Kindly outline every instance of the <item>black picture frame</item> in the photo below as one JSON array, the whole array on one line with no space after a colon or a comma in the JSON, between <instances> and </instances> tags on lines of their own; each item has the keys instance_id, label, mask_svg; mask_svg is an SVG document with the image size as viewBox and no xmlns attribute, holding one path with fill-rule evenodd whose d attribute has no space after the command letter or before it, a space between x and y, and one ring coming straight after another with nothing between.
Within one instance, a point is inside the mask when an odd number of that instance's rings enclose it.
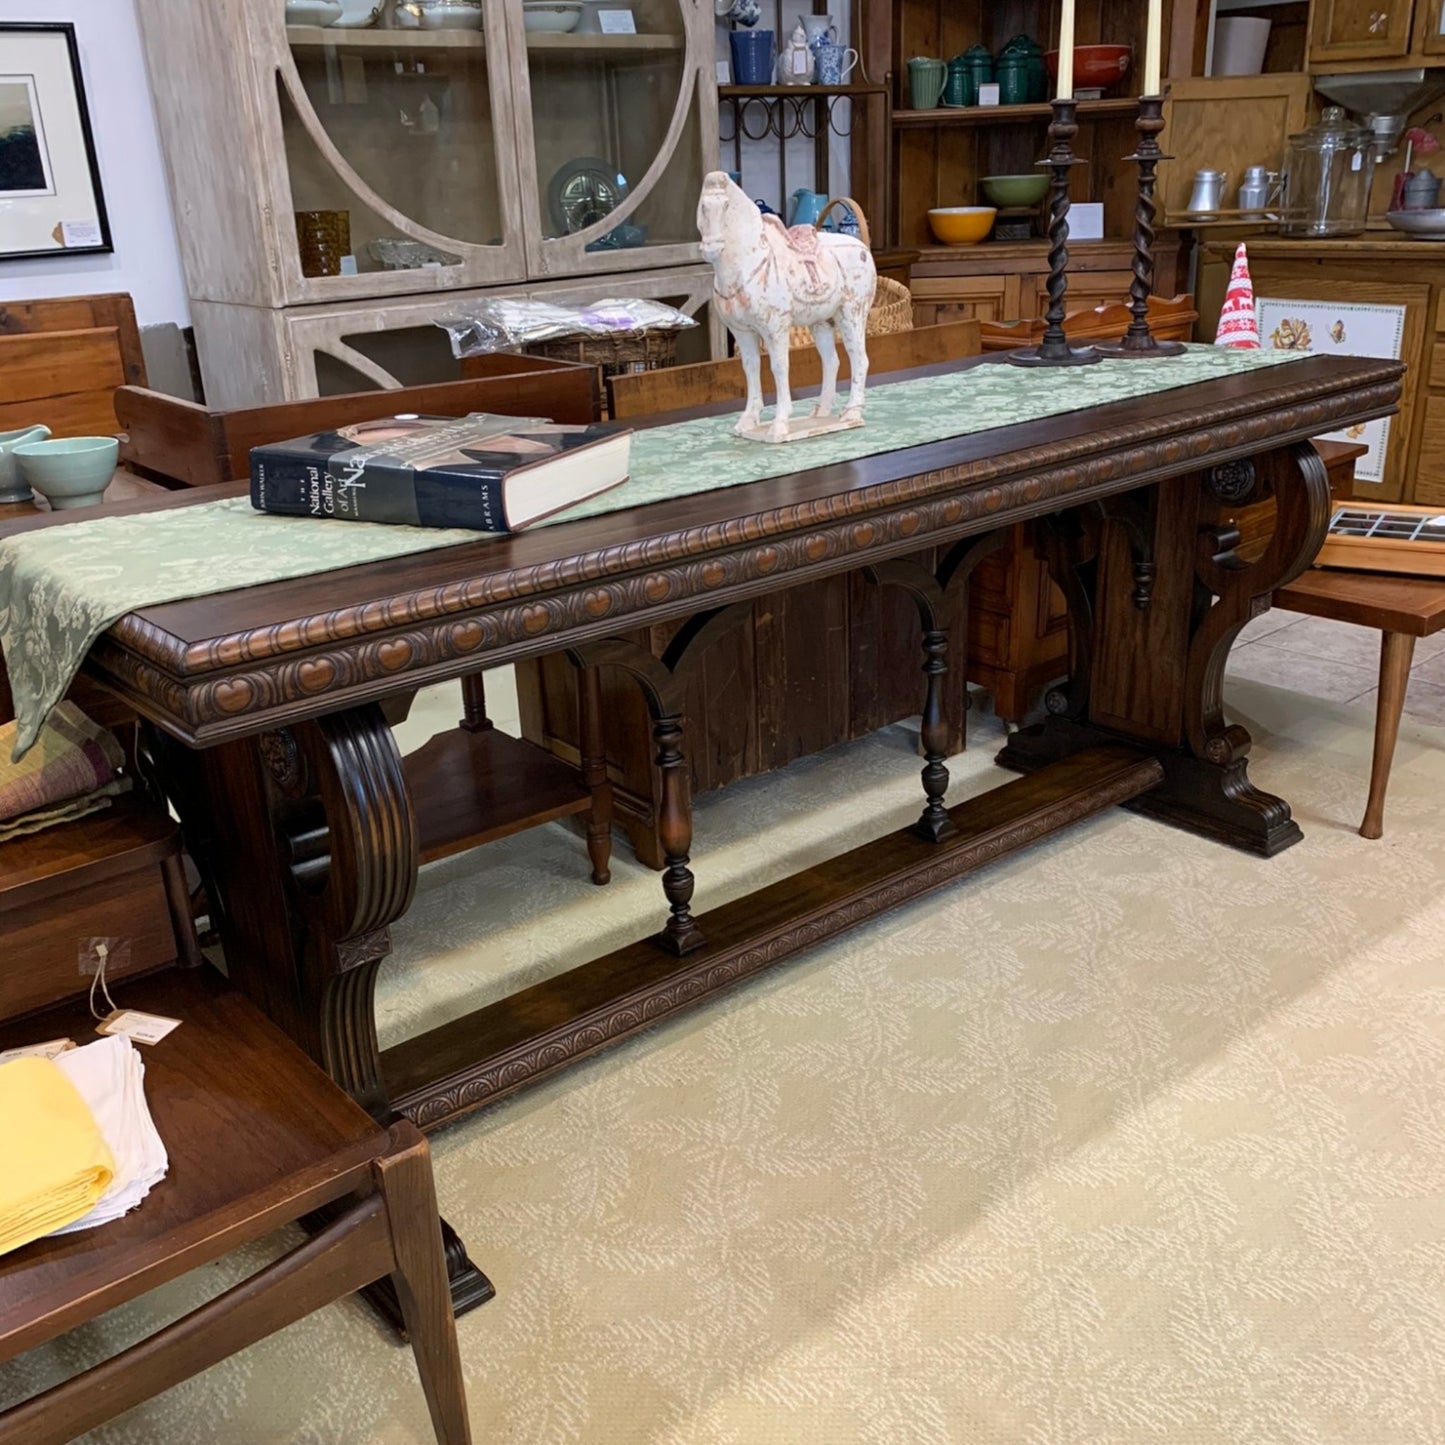
<instances>
[{"instance_id":1,"label":"black picture frame","mask_svg":"<svg viewBox=\"0 0 1445 1445\"><path fill-rule=\"evenodd\" d=\"M13 249L7 245L7 208L13 203L0 189L0 262L114 252L113 244L84 86L75 27L71 22L7 22L0 22L0 51L8 38L46 34L63 37L69 67L70 95L60 97L60 103L69 102L74 114L63 119L78 126L83 149L93 216L72 218L92 221L99 233L99 240L92 244L35 247L30 241ZM0 61L0 80L4 79L4 65ZM67 217L56 217L56 227ZM48 103L36 96L42 105Z\"/></svg>"}]
</instances>

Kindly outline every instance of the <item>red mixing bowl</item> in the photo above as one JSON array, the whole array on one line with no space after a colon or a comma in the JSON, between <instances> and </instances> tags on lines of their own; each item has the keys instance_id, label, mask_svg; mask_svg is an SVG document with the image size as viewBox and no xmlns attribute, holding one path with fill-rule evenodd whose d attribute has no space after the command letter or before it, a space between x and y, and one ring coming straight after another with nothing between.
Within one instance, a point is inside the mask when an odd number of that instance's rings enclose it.
<instances>
[{"instance_id":1,"label":"red mixing bowl","mask_svg":"<svg viewBox=\"0 0 1445 1445\"><path fill-rule=\"evenodd\" d=\"M1132 61L1132 45L1097 44L1079 46L1074 49L1074 83L1076 88L1107 88L1121 81L1129 71ZM1055 50L1046 53L1045 60L1050 77L1057 81L1059 52Z\"/></svg>"}]
</instances>

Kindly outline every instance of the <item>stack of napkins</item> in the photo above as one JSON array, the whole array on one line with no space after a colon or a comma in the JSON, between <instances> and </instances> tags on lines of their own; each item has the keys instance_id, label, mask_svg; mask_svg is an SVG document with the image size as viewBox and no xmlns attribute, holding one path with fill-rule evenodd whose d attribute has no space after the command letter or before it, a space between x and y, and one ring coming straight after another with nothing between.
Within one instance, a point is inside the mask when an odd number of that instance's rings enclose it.
<instances>
[{"instance_id":1,"label":"stack of napkins","mask_svg":"<svg viewBox=\"0 0 1445 1445\"><path fill-rule=\"evenodd\" d=\"M115 1162L113 1181L86 1215L54 1232L63 1233L94 1227L119 1217L136 1207L168 1171L168 1156L152 1120L144 1094L144 1063L130 1038L111 1035L61 1055L53 1062L68 1078L89 1107Z\"/></svg>"},{"instance_id":2,"label":"stack of napkins","mask_svg":"<svg viewBox=\"0 0 1445 1445\"><path fill-rule=\"evenodd\" d=\"M130 1038L110 1036L52 1058L23 1056L0 1065L0 1209L0 1255L45 1235L91 1228L115 1219L137 1206L168 1171L168 1158L144 1100L144 1065Z\"/></svg>"},{"instance_id":3,"label":"stack of napkins","mask_svg":"<svg viewBox=\"0 0 1445 1445\"><path fill-rule=\"evenodd\" d=\"M115 1177L114 1159L84 1098L50 1059L26 1056L0 1065L0 1117L4 1122L0 1152L0 1254L12 1250L85 1216L107 1192Z\"/></svg>"}]
</instances>

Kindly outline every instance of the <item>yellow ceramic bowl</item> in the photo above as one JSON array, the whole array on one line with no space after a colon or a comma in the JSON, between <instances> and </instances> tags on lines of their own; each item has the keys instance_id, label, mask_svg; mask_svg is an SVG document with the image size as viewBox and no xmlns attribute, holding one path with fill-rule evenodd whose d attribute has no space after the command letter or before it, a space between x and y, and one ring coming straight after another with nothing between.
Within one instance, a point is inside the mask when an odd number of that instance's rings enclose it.
<instances>
[{"instance_id":1,"label":"yellow ceramic bowl","mask_svg":"<svg viewBox=\"0 0 1445 1445\"><path fill-rule=\"evenodd\" d=\"M947 245L968 245L982 241L989 233L996 215L996 207L966 206L930 209L928 213L929 224L937 241Z\"/></svg>"}]
</instances>

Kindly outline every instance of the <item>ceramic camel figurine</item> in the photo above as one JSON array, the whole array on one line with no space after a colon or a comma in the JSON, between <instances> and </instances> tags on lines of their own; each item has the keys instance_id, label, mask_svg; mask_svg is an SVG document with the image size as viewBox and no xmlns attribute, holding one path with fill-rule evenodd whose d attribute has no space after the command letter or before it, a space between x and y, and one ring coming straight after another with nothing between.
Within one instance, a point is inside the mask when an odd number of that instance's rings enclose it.
<instances>
[{"instance_id":1,"label":"ceramic camel figurine","mask_svg":"<svg viewBox=\"0 0 1445 1445\"><path fill-rule=\"evenodd\" d=\"M776 216L763 216L754 202L723 172L712 172L704 178L697 216L702 255L714 269L714 301L719 314L736 340L747 381L746 406L735 430L740 435L775 443L862 424L867 375L866 320L878 282L872 254L859 238L802 226L786 229ZM822 360L822 387L811 417L793 422L788 370L790 333L793 326L809 328ZM766 348L777 392L775 414L770 424L760 425L762 401L760 349ZM841 418L833 418L838 368L837 341L840 335L851 366L850 390Z\"/></svg>"}]
</instances>

